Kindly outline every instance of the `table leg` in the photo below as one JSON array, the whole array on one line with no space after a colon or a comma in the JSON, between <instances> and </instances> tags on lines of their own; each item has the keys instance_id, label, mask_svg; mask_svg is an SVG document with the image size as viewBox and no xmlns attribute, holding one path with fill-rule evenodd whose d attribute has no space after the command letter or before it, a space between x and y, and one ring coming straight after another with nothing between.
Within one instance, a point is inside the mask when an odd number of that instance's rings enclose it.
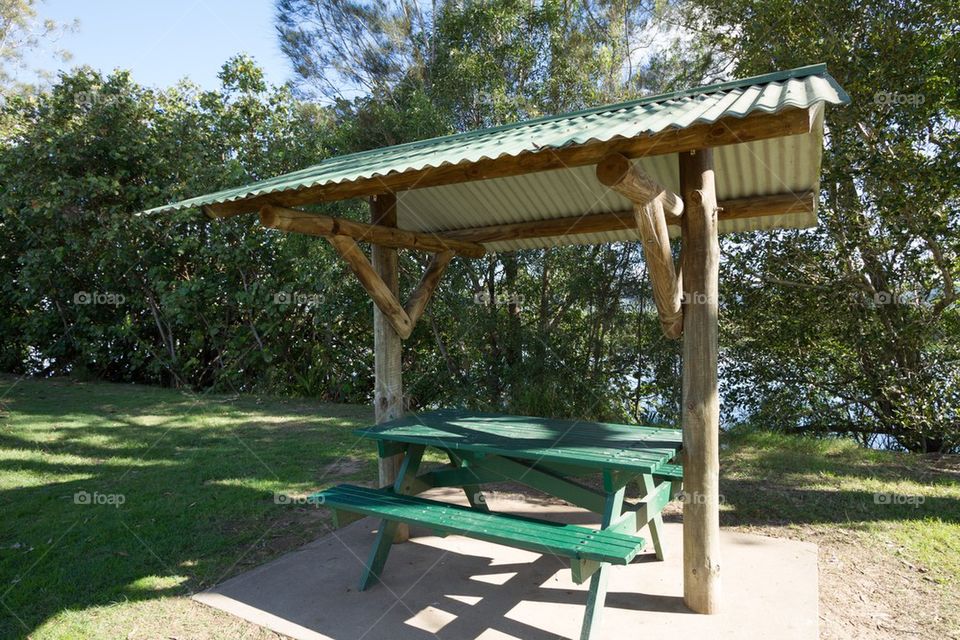
<instances>
[{"instance_id":1,"label":"table leg","mask_svg":"<svg viewBox=\"0 0 960 640\"><path fill-rule=\"evenodd\" d=\"M610 563L601 563L600 567L591 578L586 609L580 636L580 640L589 640L593 631L599 624L604 605L610 568ZM608 493L604 503L604 510L602 516L602 528L607 528L613 522L619 518L622 513L624 501L625 487L622 486L611 493Z\"/></svg>"},{"instance_id":2,"label":"table leg","mask_svg":"<svg viewBox=\"0 0 960 640\"><path fill-rule=\"evenodd\" d=\"M479 485L471 484L469 485L463 485L462 488L466 495L468 501L472 508L482 511L489 511ZM456 467L462 467L466 464L462 458L452 451L447 451L452 464Z\"/></svg>"},{"instance_id":3,"label":"table leg","mask_svg":"<svg viewBox=\"0 0 960 640\"><path fill-rule=\"evenodd\" d=\"M648 522L651 539L653 543L657 560L663 560L664 556L662 540L663 532L663 520L661 512L659 512ZM643 474L640 481L645 496L652 494L656 486L652 475L648 474Z\"/></svg>"},{"instance_id":4,"label":"table leg","mask_svg":"<svg viewBox=\"0 0 960 640\"><path fill-rule=\"evenodd\" d=\"M363 591L373 584L378 581L393 542L398 523L384 519L380 524L374 545L360 579L359 590ZM411 482L415 477L420 465L425 447L411 444L407 449L393 487L395 493L409 493Z\"/></svg>"}]
</instances>

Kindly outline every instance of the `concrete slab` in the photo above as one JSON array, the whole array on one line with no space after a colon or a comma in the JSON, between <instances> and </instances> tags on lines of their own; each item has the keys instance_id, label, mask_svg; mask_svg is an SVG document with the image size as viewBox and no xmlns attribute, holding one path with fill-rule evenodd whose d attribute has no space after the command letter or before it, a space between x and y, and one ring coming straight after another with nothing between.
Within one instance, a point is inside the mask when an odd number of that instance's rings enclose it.
<instances>
[{"instance_id":1,"label":"concrete slab","mask_svg":"<svg viewBox=\"0 0 960 640\"><path fill-rule=\"evenodd\" d=\"M376 640L476 639L482 640L578 638L588 586L573 584L567 564L556 558L456 536L440 538L414 528L411 542L392 547L383 582L362 593L356 590L362 566L372 544L377 521L367 518L197 595L194 599L297 639ZM653 559L651 550L626 567L612 568L607 604L597 638L654 637L721 639L781 639L812 640L818 637L818 576L816 544L722 531L724 612L715 616L694 615L682 603L682 524L666 523L666 558L662 563ZM487 498L492 509L578 523L595 523L595 516L576 508L494 495ZM461 502L462 493L438 489L426 496Z\"/></svg>"}]
</instances>

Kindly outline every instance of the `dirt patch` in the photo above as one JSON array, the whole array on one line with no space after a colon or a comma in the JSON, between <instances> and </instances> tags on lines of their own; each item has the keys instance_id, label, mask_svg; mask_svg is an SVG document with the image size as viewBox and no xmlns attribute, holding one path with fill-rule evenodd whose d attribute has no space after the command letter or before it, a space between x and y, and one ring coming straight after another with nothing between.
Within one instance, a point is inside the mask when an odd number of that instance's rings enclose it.
<instances>
[{"instance_id":1,"label":"dirt patch","mask_svg":"<svg viewBox=\"0 0 960 640\"><path fill-rule=\"evenodd\" d=\"M334 478L350 476L363 472L366 468L369 462L365 459L344 456L325 466L321 471L320 478L326 481Z\"/></svg>"},{"instance_id":2,"label":"dirt patch","mask_svg":"<svg viewBox=\"0 0 960 640\"><path fill-rule=\"evenodd\" d=\"M795 526L786 528L775 526L742 526L734 529L766 536L791 538L816 543L819 550L820 636L825 640L874 640L894 638L958 638L950 612L944 610L938 587L923 567L917 567L896 555L896 549L879 547L876 538L843 527Z\"/></svg>"}]
</instances>

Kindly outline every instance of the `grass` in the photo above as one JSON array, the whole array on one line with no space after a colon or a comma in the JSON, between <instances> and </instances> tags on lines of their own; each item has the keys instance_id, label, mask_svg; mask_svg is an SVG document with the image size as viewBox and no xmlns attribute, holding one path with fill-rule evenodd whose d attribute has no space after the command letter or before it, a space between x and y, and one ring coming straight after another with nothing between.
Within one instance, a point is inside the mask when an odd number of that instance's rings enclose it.
<instances>
[{"instance_id":1,"label":"grass","mask_svg":"<svg viewBox=\"0 0 960 640\"><path fill-rule=\"evenodd\" d=\"M350 435L350 429L370 422L369 408L251 397L193 396L175 391L129 385L0 379L0 637L67 638L264 638L277 636L183 597L324 535L327 513L295 499L337 481L370 482L377 476L374 449ZM922 628L919 637L943 637L956 631L954 612L960 609L960 478L953 460L863 450L846 441L802 439L762 433L740 433L725 437L723 455L723 524L818 542L821 546L821 590L836 591L838 616L846 610L843 572L823 574L832 554L848 553L857 562L879 568L877 574L898 576L893 595L917 591L939 616L936 626ZM884 504L874 496L912 496L910 503ZM276 495L295 498L279 504Z\"/></svg>"},{"instance_id":2,"label":"grass","mask_svg":"<svg viewBox=\"0 0 960 640\"><path fill-rule=\"evenodd\" d=\"M0 611L0 637L14 637L32 631L35 638L148 637L164 623L168 607L183 608L175 597L204 588L226 577L322 535L326 512L292 501L278 505L275 495L298 497L337 480L365 481L376 478L375 453L349 433L352 428L370 423L368 408L216 396L194 397L173 391L138 386L2 379L0 389L5 409L0 415ZM186 637L198 637L203 629L185 629ZM89 495L89 504L78 503L77 496ZM166 598L166 605L144 606Z\"/></svg>"},{"instance_id":3,"label":"grass","mask_svg":"<svg viewBox=\"0 0 960 640\"><path fill-rule=\"evenodd\" d=\"M850 440L802 438L764 432L729 434L723 441L721 491L725 500L721 514L722 525L753 529L765 534L814 541L820 545L821 585L821 610L843 619L834 625L821 614L821 632L824 637L848 637L853 625L853 637L899 637L960 638L960 457L922 455L862 449ZM868 635L863 628L874 627L875 635ZM830 564L837 564L837 571L829 574Z\"/></svg>"}]
</instances>

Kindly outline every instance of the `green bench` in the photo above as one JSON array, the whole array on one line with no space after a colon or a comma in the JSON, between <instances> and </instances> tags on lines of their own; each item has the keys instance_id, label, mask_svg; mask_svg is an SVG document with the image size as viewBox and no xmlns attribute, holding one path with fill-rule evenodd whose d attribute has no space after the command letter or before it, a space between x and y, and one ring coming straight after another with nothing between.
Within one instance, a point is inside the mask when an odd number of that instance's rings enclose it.
<instances>
[{"instance_id":1,"label":"green bench","mask_svg":"<svg viewBox=\"0 0 960 640\"><path fill-rule=\"evenodd\" d=\"M342 485L315 494L313 499L332 510L336 527L369 515L382 519L359 585L363 591L379 579L400 523L425 526L441 535L455 534L555 556L569 561L573 579L578 584L590 581L580 639L590 640L602 612L611 565L627 565L642 549L645 541L637 534L646 527L657 559L663 560L662 509L681 492L683 467L673 463L682 445L682 433L676 429L478 413L461 410L442 410L409 416L353 432L376 441L380 458L401 455L401 463L393 486L379 489ZM489 511L481 490L485 484L514 481L600 515L600 530ZM417 495L438 487L459 487L471 506L467 507L422 498ZM420 472L425 447L437 448L451 460L449 465ZM627 485L637 486L639 499L626 500ZM585 482L586 478L600 479L602 483Z\"/></svg>"},{"instance_id":2,"label":"green bench","mask_svg":"<svg viewBox=\"0 0 960 640\"><path fill-rule=\"evenodd\" d=\"M575 582L582 583L603 563L626 565L643 549L645 542L641 537L610 531L601 531L584 527L507 514L480 511L470 508L396 493L388 489L377 489L348 485L340 485L315 494L312 500L333 510L378 517L386 521L420 525L442 534L454 534L569 559ZM361 591L377 580L386 559L373 557L365 568L360 584ZM351 518L338 514L337 525Z\"/></svg>"}]
</instances>

